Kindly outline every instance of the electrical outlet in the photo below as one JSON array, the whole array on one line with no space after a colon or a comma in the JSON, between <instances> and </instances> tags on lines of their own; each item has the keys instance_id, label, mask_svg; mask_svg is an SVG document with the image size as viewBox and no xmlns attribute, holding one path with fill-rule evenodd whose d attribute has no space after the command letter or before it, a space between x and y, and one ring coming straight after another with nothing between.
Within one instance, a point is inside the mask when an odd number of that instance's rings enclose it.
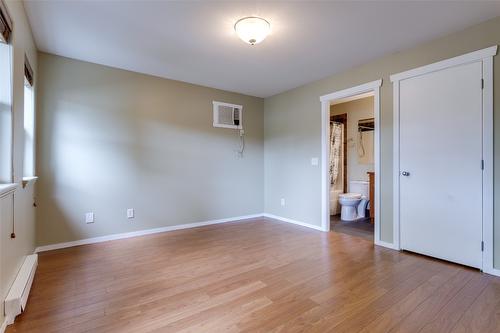
<instances>
[{"instance_id":1,"label":"electrical outlet","mask_svg":"<svg viewBox=\"0 0 500 333\"><path fill-rule=\"evenodd\" d=\"M318 166L319 164L319 158L315 157L311 158L311 165L314 166Z\"/></svg>"},{"instance_id":2,"label":"electrical outlet","mask_svg":"<svg viewBox=\"0 0 500 333\"><path fill-rule=\"evenodd\" d=\"M280 202L281 204L281 206L285 206L286 203L284 198L281 198Z\"/></svg>"},{"instance_id":3,"label":"electrical outlet","mask_svg":"<svg viewBox=\"0 0 500 333\"><path fill-rule=\"evenodd\" d=\"M128 219L134 218L135 214L134 215L134 210L133 208L129 208L128 210L127 208L127 218L130 218Z\"/></svg>"},{"instance_id":4,"label":"electrical outlet","mask_svg":"<svg viewBox=\"0 0 500 333\"><path fill-rule=\"evenodd\" d=\"M94 214L93 212L89 212L85 214L85 221L87 224L92 223L94 223Z\"/></svg>"}]
</instances>

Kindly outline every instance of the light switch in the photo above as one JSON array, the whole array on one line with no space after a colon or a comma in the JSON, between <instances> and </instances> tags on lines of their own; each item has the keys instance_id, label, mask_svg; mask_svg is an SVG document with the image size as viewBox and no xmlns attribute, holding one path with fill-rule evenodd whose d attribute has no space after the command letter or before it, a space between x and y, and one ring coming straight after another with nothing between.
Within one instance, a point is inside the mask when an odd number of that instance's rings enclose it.
<instances>
[{"instance_id":1,"label":"light switch","mask_svg":"<svg viewBox=\"0 0 500 333\"><path fill-rule=\"evenodd\" d=\"M311 158L311 165L314 166L318 166L319 162L319 158L315 157Z\"/></svg>"},{"instance_id":2,"label":"light switch","mask_svg":"<svg viewBox=\"0 0 500 333\"><path fill-rule=\"evenodd\" d=\"M90 223L94 223L94 213L92 212L87 212L85 215L85 221L87 224Z\"/></svg>"},{"instance_id":3,"label":"light switch","mask_svg":"<svg viewBox=\"0 0 500 333\"><path fill-rule=\"evenodd\" d=\"M134 218L134 210L133 208L129 208L128 210L127 208L127 218Z\"/></svg>"},{"instance_id":4,"label":"light switch","mask_svg":"<svg viewBox=\"0 0 500 333\"><path fill-rule=\"evenodd\" d=\"M281 198L280 202L281 206L285 206L286 203L284 198Z\"/></svg>"}]
</instances>

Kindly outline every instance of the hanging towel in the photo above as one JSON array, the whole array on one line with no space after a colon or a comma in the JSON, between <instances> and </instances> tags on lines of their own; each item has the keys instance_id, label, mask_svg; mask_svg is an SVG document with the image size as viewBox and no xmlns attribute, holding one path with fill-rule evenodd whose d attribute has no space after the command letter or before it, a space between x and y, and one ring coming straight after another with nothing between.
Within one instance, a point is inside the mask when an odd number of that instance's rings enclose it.
<instances>
[{"instance_id":1,"label":"hanging towel","mask_svg":"<svg viewBox=\"0 0 500 333\"><path fill-rule=\"evenodd\" d=\"M342 123L332 122L330 124L330 169L330 183L334 186L337 182L339 170L340 154L342 134Z\"/></svg>"}]
</instances>

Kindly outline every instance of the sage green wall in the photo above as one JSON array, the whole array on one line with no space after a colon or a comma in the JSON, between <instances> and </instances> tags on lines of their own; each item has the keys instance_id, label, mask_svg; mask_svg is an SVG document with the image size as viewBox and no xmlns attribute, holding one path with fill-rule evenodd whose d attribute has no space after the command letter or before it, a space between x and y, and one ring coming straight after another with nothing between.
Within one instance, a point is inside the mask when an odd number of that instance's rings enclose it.
<instances>
[{"instance_id":1,"label":"sage green wall","mask_svg":"<svg viewBox=\"0 0 500 333\"><path fill-rule=\"evenodd\" d=\"M426 43L406 51L390 55L347 71L265 99L265 212L319 226L321 225L321 174L319 166L311 166L310 157L321 157L321 109L319 96L382 78L381 100L381 236L383 241L392 242L393 222L392 216L393 138L393 114L392 85L389 79L389 75L494 45L500 44L500 18L496 18L445 37ZM495 175L500 174L500 137L496 133L500 127L500 82L500 61L498 55L494 59L494 81ZM500 197L495 194L495 267L500 268L500 219L499 215ZM500 179L496 177L494 188L496 194L500 189ZM286 198L286 206L280 206L280 198Z\"/></svg>"},{"instance_id":2,"label":"sage green wall","mask_svg":"<svg viewBox=\"0 0 500 333\"><path fill-rule=\"evenodd\" d=\"M140 74L47 54L39 53L38 140L37 155L39 182L38 186L37 233L38 246L125 232L261 213L263 209L263 99ZM242 104L246 146L243 158L238 157L239 140L237 131L212 127L212 100ZM95 224L85 224L84 213L95 212ZM126 208L135 208L136 218L126 219Z\"/></svg>"}]
</instances>

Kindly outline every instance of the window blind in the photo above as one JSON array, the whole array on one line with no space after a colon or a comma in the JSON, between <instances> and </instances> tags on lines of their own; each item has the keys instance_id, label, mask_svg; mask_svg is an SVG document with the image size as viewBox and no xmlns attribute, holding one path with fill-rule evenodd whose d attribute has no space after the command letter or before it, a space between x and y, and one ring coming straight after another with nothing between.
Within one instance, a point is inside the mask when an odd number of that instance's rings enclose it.
<instances>
[{"instance_id":1,"label":"window blind","mask_svg":"<svg viewBox=\"0 0 500 333\"><path fill-rule=\"evenodd\" d=\"M9 14L8 13L6 4L5 4L4 0L0 0L0 41L7 44L12 33L12 21Z\"/></svg>"},{"instance_id":2,"label":"window blind","mask_svg":"<svg viewBox=\"0 0 500 333\"><path fill-rule=\"evenodd\" d=\"M33 76L33 71L28 59L25 54L25 62L24 71L25 77L30 86L33 86L34 79Z\"/></svg>"}]
</instances>

